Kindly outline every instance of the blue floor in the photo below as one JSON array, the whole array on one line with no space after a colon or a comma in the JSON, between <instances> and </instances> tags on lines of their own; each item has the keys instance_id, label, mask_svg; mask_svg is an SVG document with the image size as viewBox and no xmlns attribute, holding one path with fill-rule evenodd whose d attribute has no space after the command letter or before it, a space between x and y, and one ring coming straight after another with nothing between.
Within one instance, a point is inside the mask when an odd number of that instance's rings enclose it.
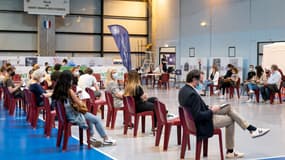
<instances>
[{"instance_id":1,"label":"blue floor","mask_svg":"<svg viewBox=\"0 0 285 160\"><path fill-rule=\"evenodd\" d=\"M38 121L38 129L33 130L30 125L26 122L24 114L17 110L17 115L13 116L9 116L6 110L0 107L0 156L2 160L20 160L24 159L33 160L50 160L54 159L71 160L91 160L89 159L98 160L109 160L113 159L105 155L94 149L88 150L86 145L80 147L78 140L70 137L68 143L68 147L66 152L62 152L61 149L56 147L56 138L57 130L55 129L52 130L52 135L48 140L43 134L43 122Z\"/></svg>"}]
</instances>

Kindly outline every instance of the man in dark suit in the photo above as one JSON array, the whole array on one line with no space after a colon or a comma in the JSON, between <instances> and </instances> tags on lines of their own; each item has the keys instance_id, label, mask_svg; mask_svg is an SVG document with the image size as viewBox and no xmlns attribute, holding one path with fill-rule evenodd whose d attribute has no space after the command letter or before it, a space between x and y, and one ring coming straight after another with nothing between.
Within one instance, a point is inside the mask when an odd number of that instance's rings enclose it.
<instances>
[{"instance_id":1,"label":"man in dark suit","mask_svg":"<svg viewBox=\"0 0 285 160\"><path fill-rule=\"evenodd\" d=\"M225 108L217 105L211 106L206 105L203 100L198 93L196 88L199 83L200 79L200 71L196 70L193 70L188 73L186 80L186 84L179 92L179 104L183 107L185 107L189 114L193 116L197 130L197 135L198 139L204 139L212 136L214 128L221 128L226 127L226 145L227 151L226 158L240 158L245 155L242 153L234 152L234 125L236 121L240 127L245 130L246 129L248 130L253 138L258 137L264 135L269 132L269 129L257 128L251 125L240 116L229 104Z\"/></svg>"}]
</instances>

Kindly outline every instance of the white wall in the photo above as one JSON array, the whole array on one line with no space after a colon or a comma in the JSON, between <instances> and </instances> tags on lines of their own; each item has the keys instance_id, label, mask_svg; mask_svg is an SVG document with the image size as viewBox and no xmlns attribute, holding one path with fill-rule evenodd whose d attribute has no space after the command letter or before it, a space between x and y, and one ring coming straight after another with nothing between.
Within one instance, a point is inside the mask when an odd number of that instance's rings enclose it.
<instances>
[{"instance_id":1,"label":"white wall","mask_svg":"<svg viewBox=\"0 0 285 160\"><path fill-rule=\"evenodd\" d=\"M236 46L236 57L243 57L248 60L248 64L256 64L257 60L257 41L276 41L285 40L285 23L284 19L285 11L285 0L220 0L213 4L212 17L212 25L210 25L210 5L208 0L181 0L181 43L181 55L187 56L189 53L189 47L196 47L196 56L203 57L210 57L210 29L212 26L212 56L228 56L228 46ZM209 25L205 27L199 26L201 21L206 21Z\"/></svg>"}]
</instances>

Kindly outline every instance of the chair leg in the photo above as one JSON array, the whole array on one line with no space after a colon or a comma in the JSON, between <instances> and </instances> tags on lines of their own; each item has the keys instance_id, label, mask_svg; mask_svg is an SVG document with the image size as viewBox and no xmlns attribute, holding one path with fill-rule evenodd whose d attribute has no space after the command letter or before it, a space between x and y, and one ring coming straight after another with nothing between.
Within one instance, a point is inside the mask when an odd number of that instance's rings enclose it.
<instances>
[{"instance_id":1,"label":"chair leg","mask_svg":"<svg viewBox=\"0 0 285 160\"><path fill-rule=\"evenodd\" d=\"M109 127L111 122L112 116L113 112L112 114L113 111L109 111L108 109L107 114L106 127Z\"/></svg>"},{"instance_id":2,"label":"chair leg","mask_svg":"<svg viewBox=\"0 0 285 160\"><path fill-rule=\"evenodd\" d=\"M128 125L132 123L131 120L131 115L126 111L125 110L124 121L124 130L123 134L126 135L128 130Z\"/></svg>"},{"instance_id":3,"label":"chair leg","mask_svg":"<svg viewBox=\"0 0 285 160\"><path fill-rule=\"evenodd\" d=\"M278 93L279 99L280 104L282 104L282 97L281 92Z\"/></svg>"},{"instance_id":4,"label":"chair leg","mask_svg":"<svg viewBox=\"0 0 285 160\"><path fill-rule=\"evenodd\" d=\"M237 90L237 94L238 98L240 98L240 94L238 86L236 89Z\"/></svg>"},{"instance_id":5,"label":"chair leg","mask_svg":"<svg viewBox=\"0 0 285 160\"><path fill-rule=\"evenodd\" d=\"M160 142L162 130L163 129L163 125L159 125L157 128L156 138L155 142L155 146L158 146Z\"/></svg>"},{"instance_id":6,"label":"chair leg","mask_svg":"<svg viewBox=\"0 0 285 160\"><path fill-rule=\"evenodd\" d=\"M145 116L141 116L142 122L142 133L145 133Z\"/></svg>"},{"instance_id":7,"label":"chair leg","mask_svg":"<svg viewBox=\"0 0 285 160\"><path fill-rule=\"evenodd\" d=\"M66 128L64 130L64 134L63 149L61 150L66 151L68 142L69 134L70 130L70 126L71 125L67 124L63 127Z\"/></svg>"},{"instance_id":8,"label":"chair leg","mask_svg":"<svg viewBox=\"0 0 285 160\"><path fill-rule=\"evenodd\" d=\"M202 140L198 140L196 137L196 150L195 154L196 152L195 156L195 160L200 160L201 150L202 144Z\"/></svg>"},{"instance_id":9,"label":"chair leg","mask_svg":"<svg viewBox=\"0 0 285 160\"><path fill-rule=\"evenodd\" d=\"M183 136L181 148L180 157L182 159L184 159L185 156L186 146L188 142L189 135L188 135L184 132L183 131Z\"/></svg>"},{"instance_id":10,"label":"chair leg","mask_svg":"<svg viewBox=\"0 0 285 160\"><path fill-rule=\"evenodd\" d=\"M137 132L139 123L139 116L135 115L134 126L134 133L133 134L135 138L137 136Z\"/></svg>"},{"instance_id":11,"label":"chair leg","mask_svg":"<svg viewBox=\"0 0 285 160\"><path fill-rule=\"evenodd\" d=\"M60 147L60 144L62 139L63 129L64 129L62 125L59 124L58 130L57 139L56 146L59 147Z\"/></svg>"},{"instance_id":12,"label":"chair leg","mask_svg":"<svg viewBox=\"0 0 285 160\"><path fill-rule=\"evenodd\" d=\"M90 136L90 129L88 129L86 130L87 138L88 149L91 149Z\"/></svg>"},{"instance_id":13,"label":"chair leg","mask_svg":"<svg viewBox=\"0 0 285 160\"><path fill-rule=\"evenodd\" d=\"M111 120L111 129L114 129L115 125L116 118L117 114L117 110L115 109L114 108Z\"/></svg>"},{"instance_id":14,"label":"chair leg","mask_svg":"<svg viewBox=\"0 0 285 160\"><path fill-rule=\"evenodd\" d=\"M208 156L208 139L204 139L203 142L203 156L206 157Z\"/></svg>"},{"instance_id":15,"label":"chair leg","mask_svg":"<svg viewBox=\"0 0 285 160\"><path fill-rule=\"evenodd\" d=\"M101 118L104 119L104 105L102 105L100 106L101 112Z\"/></svg>"},{"instance_id":16,"label":"chair leg","mask_svg":"<svg viewBox=\"0 0 285 160\"><path fill-rule=\"evenodd\" d=\"M84 145L83 144L83 129L81 128L79 128L79 136L80 146Z\"/></svg>"},{"instance_id":17,"label":"chair leg","mask_svg":"<svg viewBox=\"0 0 285 160\"><path fill-rule=\"evenodd\" d=\"M166 124L165 127L164 137L164 141L163 150L166 151L167 151L168 147L169 140L170 136L171 129L171 125Z\"/></svg>"},{"instance_id":18,"label":"chair leg","mask_svg":"<svg viewBox=\"0 0 285 160\"><path fill-rule=\"evenodd\" d=\"M222 138L222 134L217 135L219 136L219 142L220 152L221 160L224 160L223 149Z\"/></svg>"},{"instance_id":19,"label":"chair leg","mask_svg":"<svg viewBox=\"0 0 285 160\"><path fill-rule=\"evenodd\" d=\"M177 141L178 145L181 145L181 125L177 125Z\"/></svg>"}]
</instances>

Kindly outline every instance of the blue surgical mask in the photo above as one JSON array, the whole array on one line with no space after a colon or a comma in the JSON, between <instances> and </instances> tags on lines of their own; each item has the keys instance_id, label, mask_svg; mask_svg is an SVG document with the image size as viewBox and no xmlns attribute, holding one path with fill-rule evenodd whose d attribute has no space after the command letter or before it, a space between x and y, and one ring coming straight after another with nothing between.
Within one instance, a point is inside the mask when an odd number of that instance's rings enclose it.
<instances>
[{"instance_id":1,"label":"blue surgical mask","mask_svg":"<svg viewBox=\"0 0 285 160\"><path fill-rule=\"evenodd\" d=\"M119 76L118 73L113 73L112 76L114 79L118 79Z\"/></svg>"}]
</instances>

